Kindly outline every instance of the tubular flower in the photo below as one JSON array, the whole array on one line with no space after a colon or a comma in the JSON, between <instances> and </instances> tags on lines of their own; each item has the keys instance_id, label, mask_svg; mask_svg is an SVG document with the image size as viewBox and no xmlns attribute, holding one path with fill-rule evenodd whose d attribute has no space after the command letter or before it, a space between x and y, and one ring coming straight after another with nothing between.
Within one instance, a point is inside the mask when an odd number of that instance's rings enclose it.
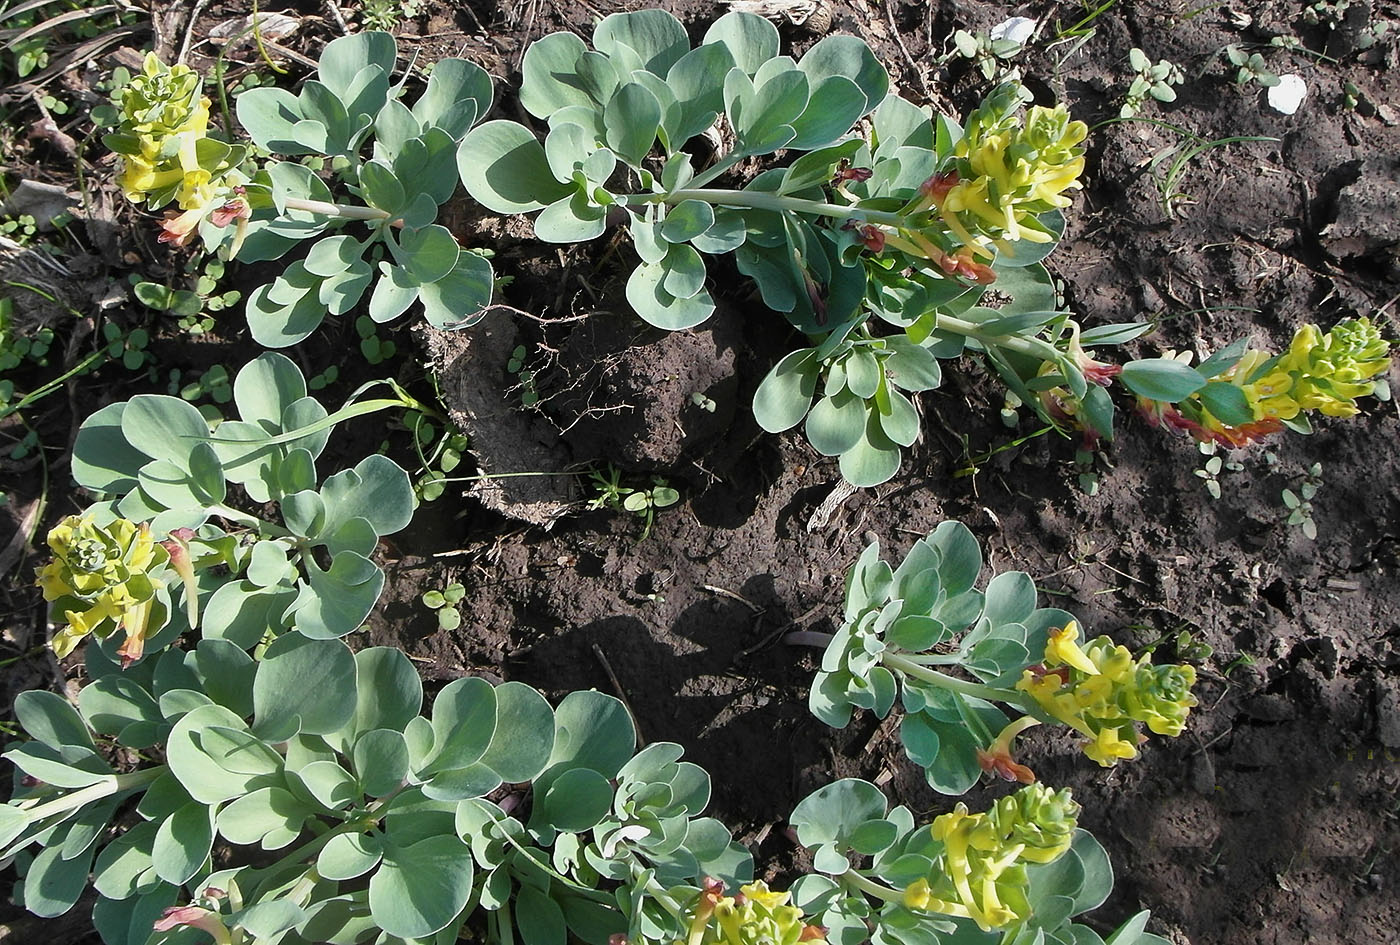
<instances>
[{"instance_id":1,"label":"tubular flower","mask_svg":"<svg viewBox=\"0 0 1400 945\"><path fill-rule=\"evenodd\" d=\"M742 886L736 895L724 896L724 886L718 880L706 879L694 909L686 945L796 945L800 942L825 942L825 928L805 923L802 909L790 904L790 892L771 891L762 880Z\"/></svg>"},{"instance_id":2,"label":"tubular flower","mask_svg":"<svg viewBox=\"0 0 1400 945\"><path fill-rule=\"evenodd\" d=\"M1135 758L1140 737L1134 723L1144 723L1153 733L1174 736L1181 733L1190 710L1198 703L1190 691L1195 681L1195 669L1188 665L1153 666L1148 655L1135 660L1127 649L1103 635L1082 648L1077 644L1078 626L1073 622L1049 634L1043 666L1025 670L1016 688L1028 693L1046 713L1089 738L1083 751L1102 766L1111 766L1121 758Z\"/></svg>"},{"instance_id":3,"label":"tubular flower","mask_svg":"<svg viewBox=\"0 0 1400 945\"><path fill-rule=\"evenodd\" d=\"M933 839L944 845L929 876L907 885L902 903L911 910L972 918L984 932L1025 920L1032 913L1027 897L1027 863L1051 863L1069 849L1079 808L1066 789L1056 792L1036 783L1000 800L987 812L973 814L960 802L952 812L937 817L930 826Z\"/></svg>"},{"instance_id":4,"label":"tubular flower","mask_svg":"<svg viewBox=\"0 0 1400 945\"><path fill-rule=\"evenodd\" d=\"M87 517L70 515L52 529L46 538L55 558L37 571L37 583L55 612L62 614L68 625L55 633L51 646L60 658L69 654L81 639L91 633L103 638L120 627L127 636L119 652L128 662L141 656L155 594L163 584L162 570L169 558L168 552L153 540L148 526L121 519L100 527Z\"/></svg>"},{"instance_id":5,"label":"tubular flower","mask_svg":"<svg viewBox=\"0 0 1400 945\"><path fill-rule=\"evenodd\" d=\"M958 162L958 180L942 198L939 211L951 229L977 230L1008 253L1007 241L1051 242L1054 237L1037 225L1027 225L1035 215L1071 205L1066 192L1078 187L1084 165L1082 143L1088 134L1085 123L1071 120L1063 104L1052 109L1034 105L1022 118L1017 113L1019 95L1014 87L995 93L969 117L964 135L953 150Z\"/></svg>"},{"instance_id":6,"label":"tubular flower","mask_svg":"<svg viewBox=\"0 0 1400 945\"><path fill-rule=\"evenodd\" d=\"M1328 416L1351 417L1359 412L1354 402L1356 398L1370 394L1374 388L1374 379L1390 369L1389 346L1368 318L1343 321L1323 336L1315 325L1305 325L1296 333L1288 351L1278 360L1277 369L1293 378L1291 396L1301 409L1318 411Z\"/></svg>"},{"instance_id":7,"label":"tubular flower","mask_svg":"<svg viewBox=\"0 0 1400 945\"><path fill-rule=\"evenodd\" d=\"M985 749L978 747L977 752L978 762L983 771L997 776L1007 781L1018 781L1024 784L1032 784L1037 780L1034 772L1028 766L1016 762L1012 754L1014 739L1024 730L1039 724L1039 721L1030 716L1023 716L1004 727L990 746Z\"/></svg>"},{"instance_id":8,"label":"tubular flower","mask_svg":"<svg viewBox=\"0 0 1400 945\"><path fill-rule=\"evenodd\" d=\"M1390 369L1389 346L1368 318L1344 320L1324 335L1316 325L1308 324L1297 330L1286 352L1276 357L1264 349L1248 348L1235 365L1213 380L1238 386L1253 419L1232 426L1213 414L1196 393L1176 405L1141 399L1138 406L1151 423L1189 432L1196 440L1240 448L1283 429L1286 423L1311 410L1327 416L1346 417L1359 413L1355 399L1373 393L1376 378Z\"/></svg>"},{"instance_id":9,"label":"tubular flower","mask_svg":"<svg viewBox=\"0 0 1400 945\"><path fill-rule=\"evenodd\" d=\"M199 165L198 142L207 135L210 101L200 94L201 78L184 64L168 67L152 52L145 57L142 70L118 95L116 101L121 114L121 133L136 140L136 148L123 148L124 169L118 180L126 197L133 202L141 202L174 186L179 207L186 210L202 206L212 198L211 173Z\"/></svg>"},{"instance_id":10,"label":"tubular flower","mask_svg":"<svg viewBox=\"0 0 1400 945\"><path fill-rule=\"evenodd\" d=\"M898 213L903 218L898 224L881 223L884 240L878 245L864 229L860 241L873 252L881 252L886 246L933 263L943 274L990 285L996 277L989 264L999 251L1013 256L1015 241L1050 243L1057 237L1036 218L1041 214L1071 204L1067 192L1077 188L1084 167L1083 144L1088 128L1082 121L1071 121L1063 105L1052 109L1036 106L1022 114L1021 105L1026 93L1014 82L999 87L969 117L962 136L954 146L949 165L929 176Z\"/></svg>"},{"instance_id":11,"label":"tubular flower","mask_svg":"<svg viewBox=\"0 0 1400 945\"><path fill-rule=\"evenodd\" d=\"M248 180L237 168L246 150L209 137L210 100L201 94L201 78L184 65L166 66L153 54L148 54L139 73L113 97L121 119L116 133L104 137L104 142L123 159L118 181L127 199L154 209L173 202L182 212L170 212L163 224L160 242L187 245L207 217L222 227L236 219L227 212L234 207L228 197ZM247 216L240 216L235 242L240 244Z\"/></svg>"}]
</instances>

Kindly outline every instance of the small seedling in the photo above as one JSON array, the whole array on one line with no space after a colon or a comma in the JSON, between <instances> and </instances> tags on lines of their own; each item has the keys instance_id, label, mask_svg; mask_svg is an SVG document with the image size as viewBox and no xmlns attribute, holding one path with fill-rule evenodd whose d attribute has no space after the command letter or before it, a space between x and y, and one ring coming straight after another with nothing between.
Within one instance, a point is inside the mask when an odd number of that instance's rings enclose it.
<instances>
[{"instance_id":1,"label":"small seedling","mask_svg":"<svg viewBox=\"0 0 1400 945\"><path fill-rule=\"evenodd\" d=\"M170 381L167 389L169 394L193 402L208 397L218 404L228 404L233 398L231 379L226 368L221 364L216 364L190 381L184 384L182 372L178 369L171 369L170 374Z\"/></svg>"},{"instance_id":2,"label":"small seedling","mask_svg":"<svg viewBox=\"0 0 1400 945\"><path fill-rule=\"evenodd\" d=\"M111 359L120 361L129 371L140 371L153 357L146 350L149 340L149 334L144 328L136 328L125 335L117 325L107 321L102 330L104 339L107 343L107 353Z\"/></svg>"},{"instance_id":3,"label":"small seedling","mask_svg":"<svg viewBox=\"0 0 1400 945\"><path fill-rule=\"evenodd\" d=\"M421 13L421 0L365 0L361 13L361 28L367 30L381 30L388 31L399 25L402 21L416 17Z\"/></svg>"},{"instance_id":4,"label":"small seedling","mask_svg":"<svg viewBox=\"0 0 1400 945\"><path fill-rule=\"evenodd\" d=\"M610 463L603 469L593 469L588 472L588 482L596 491L596 495L585 504L590 511L606 508L631 512L643 520L644 526L641 539L645 540L649 536L657 510L676 504L680 498L678 491L673 488L661 477L653 475L650 487L643 489L622 485L622 470Z\"/></svg>"},{"instance_id":5,"label":"small seedling","mask_svg":"<svg viewBox=\"0 0 1400 945\"><path fill-rule=\"evenodd\" d=\"M1196 637L1189 629L1183 629L1176 636L1175 645L1178 658L1185 662L1194 662L1199 663L1209 659L1214 653L1213 647L1203 639Z\"/></svg>"},{"instance_id":6,"label":"small seedling","mask_svg":"<svg viewBox=\"0 0 1400 945\"><path fill-rule=\"evenodd\" d=\"M37 234L37 226L34 216L27 214L11 217L5 217L0 223L0 236L7 236L22 245L27 245Z\"/></svg>"},{"instance_id":7,"label":"small seedling","mask_svg":"<svg viewBox=\"0 0 1400 945\"><path fill-rule=\"evenodd\" d=\"M1318 461L1311 466L1299 485L1298 492L1285 488L1281 494L1283 503L1289 512L1286 521L1287 525L1299 527L1305 537L1314 541L1318 535L1312 502L1322 483L1322 464Z\"/></svg>"},{"instance_id":8,"label":"small seedling","mask_svg":"<svg viewBox=\"0 0 1400 945\"><path fill-rule=\"evenodd\" d=\"M990 82L1015 70L1004 64L1024 51L1023 31L1004 31L995 37L989 32L979 32L975 34L965 30L957 30L953 36L954 50L943 57L944 63L957 56L974 61L984 77ZM1035 24L1031 21L1032 30Z\"/></svg>"},{"instance_id":9,"label":"small seedling","mask_svg":"<svg viewBox=\"0 0 1400 945\"><path fill-rule=\"evenodd\" d=\"M314 375L308 379L307 385L310 390L321 390L337 381L339 376L339 370L337 365L332 364L319 374Z\"/></svg>"},{"instance_id":10,"label":"small seedling","mask_svg":"<svg viewBox=\"0 0 1400 945\"><path fill-rule=\"evenodd\" d=\"M422 602L430 609L436 611L439 630L456 630L461 624L462 618L457 606L465 597L465 590L462 584L454 582L439 590L435 589L425 592L422 596Z\"/></svg>"},{"instance_id":11,"label":"small seedling","mask_svg":"<svg viewBox=\"0 0 1400 945\"><path fill-rule=\"evenodd\" d=\"M513 350L507 365L507 371L518 378L517 388L521 391L521 406L526 407L532 407L538 404L540 399L535 382L535 372L525 367L528 351L524 345L518 345Z\"/></svg>"},{"instance_id":12,"label":"small seedling","mask_svg":"<svg viewBox=\"0 0 1400 945\"><path fill-rule=\"evenodd\" d=\"M1239 472L1243 470L1243 465L1237 462L1227 462L1219 453L1218 443L1210 442L1196 444L1199 452L1207 458L1203 467L1194 471L1194 475L1203 480L1206 490L1214 500L1222 496L1222 487L1219 478L1222 471Z\"/></svg>"},{"instance_id":13,"label":"small seedling","mask_svg":"<svg viewBox=\"0 0 1400 945\"><path fill-rule=\"evenodd\" d=\"M1237 70L1235 80L1236 84L1242 86L1252 81L1265 88L1276 86L1280 83L1279 77L1268 69L1260 52L1251 53L1236 44L1227 45L1224 51L1229 61Z\"/></svg>"},{"instance_id":14,"label":"small seedling","mask_svg":"<svg viewBox=\"0 0 1400 945\"><path fill-rule=\"evenodd\" d=\"M707 396L702 392L693 392L690 398L692 404L709 413L713 413L717 410L717 405L715 401Z\"/></svg>"},{"instance_id":15,"label":"small seedling","mask_svg":"<svg viewBox=\"0 0 1400 945\"><path fill-rule=\"evenodd\" d=\"M453 431L444 431L439 438L437 426L423 419L415 429L415 447L418 451L422 471L415 484L415 491L422 502L431 502L441 497L450 473L460 464L463 450L467 449L468 441L467 435Z\"/></svg>"},{"instance_id":16,"label":"small seedling","mask_svg":"<svg viewBox=\"0 0 1400 945\"><path fill-rule=\"evenodd\" d=\"M360 351L370 365L377 365L391 358L396 354L397 348L393 341L379 339L377 335L376 324L369 316L362 315L355 320L356 331L360 338Z\"/></svg>"},{"instance_id":17,"label":"small seedling","mask_svg":"<svg viewBox=\"0 0 1400 945\"><path fill-rule=\"evenodd\" d=\"M1130 118L1136 116L1149 97L1161 102L1174 102L1177 96L1173 87L1181 84L1185 78L1180 68L1164 58L1154 65L1141 49L1132 48L1129 55L1130 63L1135 75L1119 113L1119 118Z\"/></svg>"}]
</instances>

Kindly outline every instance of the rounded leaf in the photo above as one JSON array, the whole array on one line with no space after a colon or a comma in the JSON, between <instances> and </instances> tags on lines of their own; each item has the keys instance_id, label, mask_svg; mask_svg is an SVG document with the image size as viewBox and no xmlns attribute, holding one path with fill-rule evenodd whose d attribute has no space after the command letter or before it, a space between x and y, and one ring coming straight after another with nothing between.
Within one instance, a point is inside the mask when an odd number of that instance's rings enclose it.
<instances>
[{"instance_id":1,"label":"rounded leaf","mask_svg":"<svg viewBox=\"0 0 1400 945\"><path fill-rule=\"evenodd\" d=\"M496 213L517 214L538 210L566 195L570 188L556 180L551 171L543 147L531 132L520 124L505 120L496 120L479 125L464 137L457 153L458 168L463 184L472 198Z\"/></svg>"}]
</instances>

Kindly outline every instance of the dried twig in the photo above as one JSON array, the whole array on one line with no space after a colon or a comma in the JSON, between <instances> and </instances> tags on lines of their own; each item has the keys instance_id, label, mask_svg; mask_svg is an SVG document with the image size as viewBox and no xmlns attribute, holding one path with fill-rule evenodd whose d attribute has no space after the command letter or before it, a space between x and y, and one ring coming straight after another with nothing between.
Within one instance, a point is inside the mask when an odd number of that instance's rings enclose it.
<instances>
[{"instance_id":1,"label":"dried twig","mask_svg":"<svg viewBox=\"0 0 1400 945\"><path fill-rule=\"evenodd\" d=\"M619 699L623 704L632 720L634 728L637 733L639 745L644 747L648 744L642 732L637 715L633 709L621 684L602 649L597 643L592 643L591 649L607 675Z\"/></svg>"}]
</instances>

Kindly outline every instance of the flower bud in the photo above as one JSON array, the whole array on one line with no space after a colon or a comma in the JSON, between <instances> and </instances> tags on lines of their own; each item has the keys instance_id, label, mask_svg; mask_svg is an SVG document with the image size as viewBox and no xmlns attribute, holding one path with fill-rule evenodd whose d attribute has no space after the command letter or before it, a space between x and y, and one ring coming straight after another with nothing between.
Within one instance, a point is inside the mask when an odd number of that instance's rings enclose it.
<instances>
[{"instance_id":1,"label":"flower bud","mask_svg":"<svg viewBox=\"0 0 1400 945\"><path fill-rule=\"evenodd\" d=\"M119 652L130 661L140 657L155 594L164 581L162 571L169 558L166 550L154 542L148 526L120 519L99 527L90 517L73 515L64 519L49 532L47 542L55 558L37 571L37 583L55 613L62 614L68 625L55 634L51 646L59 657L68 655L82 638L91 633L104 638L120 627L126 631L126 640Z\"/></svg>"}]
</instances>

